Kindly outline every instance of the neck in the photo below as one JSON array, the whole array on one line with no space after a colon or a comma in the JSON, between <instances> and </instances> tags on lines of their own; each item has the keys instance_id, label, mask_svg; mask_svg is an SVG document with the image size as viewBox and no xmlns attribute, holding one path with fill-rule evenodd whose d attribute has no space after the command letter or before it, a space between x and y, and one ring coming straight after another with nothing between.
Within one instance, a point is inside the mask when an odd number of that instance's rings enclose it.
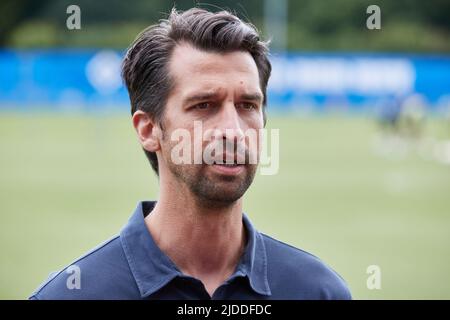
<instances>
[{"instance_id":1,"label":"neck","mask_svg":"<svg viewBox=\"0 0 450 320\"><path fill-rule=\"evenodd\" d=\"M193 196L186 186L182 185L171 186L160 181L161 192L159 199L152 212L145 219L147 227L159 248L172 260L183 273L199 279L203 279L207 282L219 284L232 274L243 252L246 242L245 231L242 220L242 199L226 206L207 206Z\"/></svg>"}]
</instances>

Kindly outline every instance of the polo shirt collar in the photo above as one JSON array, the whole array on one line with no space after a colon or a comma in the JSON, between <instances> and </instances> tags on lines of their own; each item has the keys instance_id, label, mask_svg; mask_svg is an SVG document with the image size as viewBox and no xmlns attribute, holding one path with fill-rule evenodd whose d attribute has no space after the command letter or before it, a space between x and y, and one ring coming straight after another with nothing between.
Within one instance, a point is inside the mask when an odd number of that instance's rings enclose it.
<instances>
[{"instance_id":1,"label":"polo shirt collar","mask_svg":"<svg viewBox=\"0 0 450 320\"><path fill-rule=\"evenodd\" d=\"M144 221L144 217L152 210L156 202L150 201L144 201L138 203L137 207L127 224L120 232L120 238L125 255L142 297L146 297L163 287L173 279L178 276L182 277L184 276L178 268L170 259L157 245L148 230ZM235 277L243 276L248 278L251 288L256 292L262 295L271 295L267 277L267 255L262 236L252 225L247 216L243 213L243 222L247 232L247 245L235 272L229 280Z\"/></svg>"}]
</instances>

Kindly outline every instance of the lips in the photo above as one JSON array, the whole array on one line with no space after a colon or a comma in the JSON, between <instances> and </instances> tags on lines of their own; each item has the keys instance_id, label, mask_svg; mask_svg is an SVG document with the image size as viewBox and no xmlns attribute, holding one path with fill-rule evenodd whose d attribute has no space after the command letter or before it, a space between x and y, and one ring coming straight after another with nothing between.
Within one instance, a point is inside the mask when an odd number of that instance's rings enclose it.
<instances>
[{"instance_id":1,"label":"lips","mask_svg":"<svg viewBox=\"0 0 450 320\"><path fill-rule=\"evenodd\" d=\"M213 170L220 174L225 175L239 175L244 169L244 165L240 164L214 164L210 166Z\"/></svg>"},{"instance_id":2,"label":"lips","mask_svg":"<svg viewBox=\"0 0 450 320\"><path fill-rule=\"evenodd\" d=\"M232 164L213 164L216 165L221 165L227 167L235 167L239 165L235 163Z\"/></svg>"},{"instance_id":3,"label":"lips","mask_svg":"<svg viewBox=\"0 0 450 320\"><path fill-rule=\"evenodd\" d=\"M215 161L211 166L216 172L225 175L236 175L242 172L243 168L244 168L244 164L242 164L238 163L238 155L224 154L222 159L218 161Z\"/></svg>"}]
</instances>

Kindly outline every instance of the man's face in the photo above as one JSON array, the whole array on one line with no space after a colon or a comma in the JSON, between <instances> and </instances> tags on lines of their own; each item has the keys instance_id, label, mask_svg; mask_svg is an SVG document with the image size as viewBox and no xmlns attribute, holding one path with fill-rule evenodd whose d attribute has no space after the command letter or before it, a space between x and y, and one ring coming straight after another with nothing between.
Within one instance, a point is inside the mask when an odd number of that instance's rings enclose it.
<instances>
[{"instance_id":1,"label":"man's face","mask_svg":"<svg viewBox=\"0 0 450 320\"><path fill-rule=\"evenodd\" d=\"M258 156L257 148L249 147L248 129L258 132L264 126L262 105L263 97L259 83L258 69L250 53L239 51L224 53L207 52L195 48L188 44L180 44L174 49L169 68L174 86L168 99L162 121L164 130L163 138L161 142L160 167L165 166L172 177L187 187L197 199L211 206L226 206L241 198L252 182L256 171L256 163L248 160ZM183 129L190 133L191 157L193 163L183 164L174 163L172 150L179 142L171 139L175 130ZM199 164L194 163L196 153L201 155L203 161ZM224 165L219 162L231 161L242 164ZM213 155L214 163L204 161L209 155ZM242 163L242 158L237 158L246 153L245 163ZM201 135L197 135L200 123L202 128ZM259 143L257 137L253 142Z\"/></svg>"}]
</instances>

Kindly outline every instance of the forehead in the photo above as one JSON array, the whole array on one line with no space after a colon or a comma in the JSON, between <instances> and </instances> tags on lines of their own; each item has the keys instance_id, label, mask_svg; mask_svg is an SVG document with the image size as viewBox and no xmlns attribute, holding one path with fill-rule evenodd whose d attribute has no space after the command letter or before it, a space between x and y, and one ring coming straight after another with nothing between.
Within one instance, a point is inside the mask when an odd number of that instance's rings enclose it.
<instances>
[{"instance_id":1,"label":"forehead","mask_svg":"<svg viewBox=\"0 0 450 320\"><path fill-rule=\"evenodd\" d=\"M222 87L227 88L239 86L246 91L260 91L259 84L259 76L256 64L252 56L247 51L235 51L222 53L206 51L198 49L187 43L176 45L172 55L169 66L169 71L171 76L175 82L175 91L189 91L199 89L213 89L217 87Z\"/></svg>"}]
</instances>

